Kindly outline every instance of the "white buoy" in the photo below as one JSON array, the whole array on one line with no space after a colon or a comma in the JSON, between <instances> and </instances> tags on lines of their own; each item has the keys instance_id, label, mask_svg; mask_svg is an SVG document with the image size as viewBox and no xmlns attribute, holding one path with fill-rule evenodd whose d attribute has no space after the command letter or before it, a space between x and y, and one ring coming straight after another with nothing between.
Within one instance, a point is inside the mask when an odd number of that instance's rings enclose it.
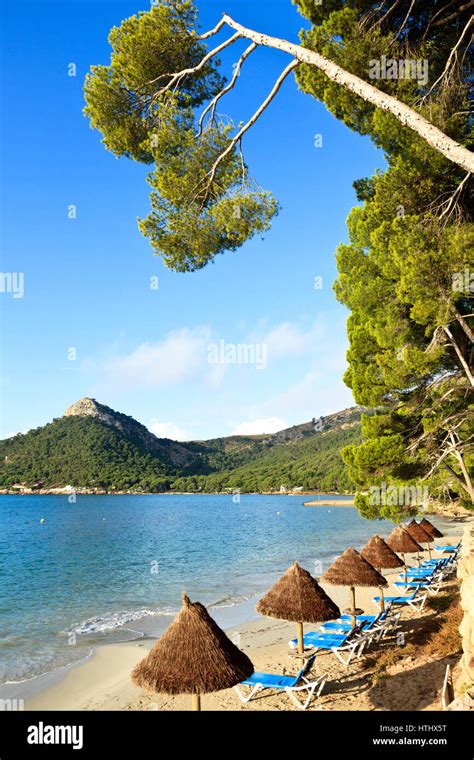
<instances>
[{"instance_id":1,"label":"white buoy","mask_svg":"<svg viewBox=\"0 0 474 760\"><path fill-rule=\"evenodd\" d=\"M46 521L45 520L42 516L40 519L40 524L42 524Z\"/></svg>"}]
</instances>

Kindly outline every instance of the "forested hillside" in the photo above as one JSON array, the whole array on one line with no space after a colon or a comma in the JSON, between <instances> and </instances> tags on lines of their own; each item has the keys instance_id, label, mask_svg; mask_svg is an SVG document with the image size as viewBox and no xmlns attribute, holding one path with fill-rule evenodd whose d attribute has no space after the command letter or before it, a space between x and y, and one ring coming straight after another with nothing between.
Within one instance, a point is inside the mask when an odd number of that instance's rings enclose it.
<instances>
[{"instance_id":1,"label":"forested hillside","mask_svg":"<svg viewBox=\"0 0 474 760\"><path fill-rule=\"evenodd\" d=\"M76 487L116 490L162 491L167 490L218 491L228 489L239 489L243 491L278 490L282 486L331 491L350 489L350 481L339 451L343 446L359 441L360 413L359 408L349 409L321 419L316 426L314 420L271 435L223 437L211 440L182 443L156 437L132 418L117 412L91 399L83 399L67 410L66 415L40 428L0 441L0 487L5 488L20 484L28 487L47 488L69 485Z\"/></svg>"}]
</instances>

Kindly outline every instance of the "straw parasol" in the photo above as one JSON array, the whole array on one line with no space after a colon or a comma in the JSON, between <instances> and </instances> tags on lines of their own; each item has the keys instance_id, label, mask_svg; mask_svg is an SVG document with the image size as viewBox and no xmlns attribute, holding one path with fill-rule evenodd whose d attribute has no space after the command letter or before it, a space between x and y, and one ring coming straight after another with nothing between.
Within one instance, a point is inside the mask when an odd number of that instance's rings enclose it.
<instances>
[{"instance_id":1,"label":"straw parasol","mask_svg":"<svg viewBox=\"0 0 474 760\"><path fill-rule=\"evenodd\" d=\"M204 606L198 602L192 603L184 593L182 599L182 608L161 638L155 644L146 657L138 663L132 672L131 677L134 684L153 692L175 695L180 694L192 694L192 710L200 710L200 695L232 687L249 677L254 671L254 667L247 655L237 648L210 616Z\"/></svg>"},{"instance_id":2,"label":"straw parasol","mask_svg":"<svg viewBox=\"0 0 474 760\"><path fill-rule=\"evenodd\" d=\"M298 653L302 655L304 651L303 640L303 622L313 623L322 622L334 619L340 616L339 608L319 585L315 578L307 571L295 562L272 587L258 603L255 608L260 614L274 618L295 622L298 624Z\"/></svg>"},{"instance_id":3,"label":"straw parasol","mask_svg":"<svg viewBox=\"0 0 474 760\"><path fill-rule=\"evenodd\" d=\"M383 569L393 569L404 566L404 562L388 545L380 535L374 535L368 541L360 553L363 558L379 571ZM385 608L384 597L384 592L383 587L380 587L381 599L381 606L382 612Z\"/></svg>"},{"instance_id":4,"label":"straw parasol","mask_svg":"<svg viewBox=\"0 0 474 760\"><path fill-rule=\"evenodd\" d=\"M442 532L428 520L424 517L419 523L424 529L428 533L435 539L438 538L442 538L443 536Z\"/></svg>"},{"instance_id":5,"label":"straw parasol","mask_svg":"<svg viewBox=\"0 0 474 760\"><path fill-rule=\"evenodd\" d=\"M397 525L386 540L386 542L393 551L401 555L402 558L405 565L404 572L405 582L407 579L407 575L405 555L407 553L418 553L423 550L422 548L406 529L403 525Z\"/></svg>"},{"instance_id":6,"label":"straw parasol","mask_svg":"<svg viewBox=\"0 0 474 760\"><path fill-rule=\"evenodd\" d=\"M410 520L412 521L406 526L406 529L415 540L420 544L428 544L429 557L431 558L431 550L429 546L430 543L434 542L434 537L429 533L418 523L414 520Z\"/></svg>"},{"instance_id":7,"label":"straw parasol","mask_svg":"<svg viewBox=\"0 0 474 760\"><path fill-rule=\"evenodd\" d=\"M363 611L356 608L355 597L355 587L377 587L382 588L388 585L386 579L365 559L354 549L350 547L341 555L335 560L322 576L321 580L330 584L340 586L349 586L351 593L351 607L348 611L351 616L353 628L356 624L356 616Z\"/></svg>"}]
</instances>

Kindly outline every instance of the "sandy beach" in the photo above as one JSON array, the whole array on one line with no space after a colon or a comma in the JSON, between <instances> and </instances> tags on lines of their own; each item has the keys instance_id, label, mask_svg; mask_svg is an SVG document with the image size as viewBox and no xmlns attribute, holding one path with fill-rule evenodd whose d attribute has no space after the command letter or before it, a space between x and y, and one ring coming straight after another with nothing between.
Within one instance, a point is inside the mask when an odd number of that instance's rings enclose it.
<instances>
[{"instance_id":1,"label":"sandy beach","mask_svg":"<svg viewBox=\"0 0 474 760\"><path fill-rule=\"evenodd\" d=\"M415 658L409 641L423 641L439 611L426 605L422 613L404 610L401 621L404 646L393 636L365 651L362 657L345 668L332 654L318 652L311 674L324 674L327 680L322 696L309 709L338 710L431 710L440 708L440 694L447 662L456 665L460 654L423 655L422 649ZM145 638L138 641L100 646L87 661L68 669L56 682L38 694L31 690L31 682L23 684L16 696L24 696L26 710L177 710L190 708L190 696L171 697L164 695L150 695L132 685L129 673L153 645L155 639ZM296 625L261 617L226 631L252 661L256 671L283 674L296 674L301 666L299 659L289 656L288 641L296 635ZM264 693L246 705L242 703L232 689L203 696L202 710L296 710L285 694ZM368 613L376 612L372 597L379 592L371 588L358 588L356 603ZM325 586L326 590L342 610L348 606L349 589ZM376 675L376 659L389 650L393 652L391 664L386 673ZM453 578L445 584L446 588L439 596L457 594L456 582ZM399 579L398 573L386 573L389 583ZM449 535L449 541L455 543L461 536ZM394 593L396 587L390 586L385 594ZM316 626L306 625L305 632Z\"/></svg>"}]
</instances>

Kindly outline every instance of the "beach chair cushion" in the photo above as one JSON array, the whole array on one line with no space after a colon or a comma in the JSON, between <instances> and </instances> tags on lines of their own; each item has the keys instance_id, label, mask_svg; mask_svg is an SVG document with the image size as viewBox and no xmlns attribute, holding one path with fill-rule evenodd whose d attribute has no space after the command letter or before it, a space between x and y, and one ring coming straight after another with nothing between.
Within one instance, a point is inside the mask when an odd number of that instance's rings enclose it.
<instances>
[{"instance_id":1,"label":"beach chair cushion","mask_svg":"<svg viewBox=\"0 0 474 760\"><path fill-rule=\"evenodd\" d=\"M266 673L254 672L249 678L242 682L243 685L251 686L259 684L266 688L282 689L294 687L300 678L300 675L294 676L279 675Z\"/></svg>"}]
</instances>

